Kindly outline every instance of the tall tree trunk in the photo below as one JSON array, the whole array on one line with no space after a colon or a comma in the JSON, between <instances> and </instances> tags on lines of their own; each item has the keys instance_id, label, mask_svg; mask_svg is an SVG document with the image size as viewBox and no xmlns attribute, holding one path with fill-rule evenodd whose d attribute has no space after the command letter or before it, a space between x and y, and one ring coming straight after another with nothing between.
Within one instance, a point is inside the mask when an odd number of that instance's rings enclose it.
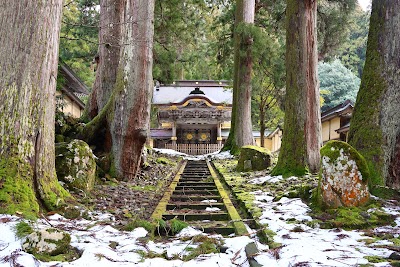
<instances>
[{"instance_id":1,"label":"tall tree trunk","mask_svg":"<svg viewBox=\"0 0 400 267\"><path fill-rule=\"evenodd\" d=\"M273 171L274 174L293 175L303 175L308 171L315 172L319 169L321 138L320 106L319 101L319 90L317 80L317 55L316 20L317 2L314 0L306 0L302 1L292 0L287 0L286 17L286 84L285 117L283 138L279 158L277 165Z\"/></svg>"},{"instance_id":2,"label":"tall tree trunk","mask_svg":"<svg viewBox=\"0 0 400 267\"><path fill-rule=\"evenodd\" d=\"M253 40L251 34L246 31L245 27L254 24L255 6L255 0L237 0L236 4L235 35L234 81L233 96L233 104L231 130L228 139L229 145L233 153L237 153L239 148L245 145L254 145L254 139L252 134L251 113L251 96L252 56L252 46ZM242 27L241 32L238 32L238 26Z\"/></svg>"},{"instance_id":3,"label":"tall tree trunk","mask_svg":"<svg viewBox=\"0 0 400 267\"><path fill-rule=\"evenodd\" d=\"M154 28L153 20L154 16L154 0L127 0L126 7L126 21L131 23L126 23L123 41L124 46L122 51L115 88L117 89L116 94L116 101L114 113L112 116L111 127L112 140L113 144L112 150L114 158L115 169L118 176L127 179L132 179L135 177L140 164L141 152L149 134L150 112L152 94L153 90L152 71L152 55Z\"/></svg>"},{"instance_id":4,"label":"tall tree trunk","mask_svg":"<svg viewBox=\"0 0 400 267\"><path fill-rule=\"evenodd\" d=\"M125 0L100 0L99 45L98 63L95 81L91 95L86 108L86 111L90 118L94 118L98 113L98 111L103 109L110 97L115 84L120 56L121 44L121 37L122 33L124 16Z\"/></svg>"},{"instance_id":5,"label":"tall tree trunk","mask_svg":"<svg viewBox=\"0 0 400 267\"><path fill-rule=\"evenodd\" d=\"M152 72L152 55L154 28L153 22L154 14L154 0L125 0L122 37L120 41L122 47L119 59L116 78L112 93L110 94L109 99L97 116L84 127L82 134L82 138L86 140L93 140L97 132L101 130L105 122L110 129L111 139L111 144L112 164L110 172L120 179L129 180L135 178L137 172L140 165L141 153L149 134L151 98L153 89Z\"/></svg>"},{"instance_id":6,"label":"tall tree trunk","mask_svg":"<svg viewBox=\"0 0 400 267\"><path fill-rule=\"evenodd\" d=\"M54 131L55 99L55 91L57 71L59 35L62 4L62 0L39 1L35 0L21 0L19 1L10 1L6 4L2 4L0 10L0 39L2 43L0 54L0 198L0 213L12 213L19 211L28 216L37 215L40 207L52 210L60 206L69 195L58 183L55 170Z\"/></svg>"},{"instance_id":7,"label":"tall tree trunk","mask_svg":"<svg viewBox=\"0 0 400 267\"><path fill-rule=\"evenodd\" d=\"M236 105L237 105L235 121L235 143L239 148L245 145L253 145L255 144L252 132L251 112L252 74L253 63L252 54L252 50L253 38L249 30L244 29L241 38L239 57L238 85L237 92L238 98ZM243 0L243 27L254 26L255 6L255 0Z\"/></svg>"},{"instance_id":8,"label":"tall tree trunk","mask_svg":"<svg viewBox=\"0 0 400 267\"><path fill-rule=\"evenodd\" d=\"M222 150L231 150L232 155L238 153L238 148L235 142L235 122L237 113L238 91L239 85L238 87L239 78L238 80L239 74L238 76L240 65L239 67L240 47L240 39L241 37L236 30L238 25L242 22L243 18L243 0L236 0L235 20L234 31L234 61L233 84L233 91L232 108L231 125L229 135L226 141Z\"/></svg>"},{"instance_id":9,"label":"tall tree trunk","mask_svg":"<svg viewBox=\"0 0 400 267\"><path fill-rule=\"evenodd\" d=\"M359 150L366 159L370 169L371 174L370 185L381 185L385 184L400 189L400 119L399 115L400 109L400 67L399 63L400 53L400 40L399 36L400 28L400 1L383 0L379 1L373 0L372 7L365 65L352 119L349 135L349 143Z\"/></svg>"}]
</instances>

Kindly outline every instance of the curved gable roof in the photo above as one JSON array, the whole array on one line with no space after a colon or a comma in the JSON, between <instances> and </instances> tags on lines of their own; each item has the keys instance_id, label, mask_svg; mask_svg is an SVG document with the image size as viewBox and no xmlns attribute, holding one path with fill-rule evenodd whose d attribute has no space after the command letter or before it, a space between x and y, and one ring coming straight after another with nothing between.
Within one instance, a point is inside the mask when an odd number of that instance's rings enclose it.
<instances>
[{"instance_id":1,"label":"curved gable roof","mask_svg":"<svg viewBox=\"0 0 400 267\"><path fill-rule=\"evenodd\" d=\"M204 87L200 87L200 90L204 92L204 95L190 95L194 88L200 86L176 86L172 85L170 86L164 86L154 87L152 103L158 105L178 103L182 103L189 99L196 98L203 98L214 104L232 104L232 89L220 86Z\"/></svg>"}]
</instances>

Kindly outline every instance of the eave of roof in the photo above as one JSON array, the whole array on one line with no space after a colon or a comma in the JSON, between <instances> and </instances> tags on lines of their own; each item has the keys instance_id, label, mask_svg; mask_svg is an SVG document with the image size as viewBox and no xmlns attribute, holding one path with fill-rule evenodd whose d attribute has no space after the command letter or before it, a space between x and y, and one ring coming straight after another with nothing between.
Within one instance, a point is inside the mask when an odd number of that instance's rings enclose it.
<instances>
[{"instance_id":1,"label":"eave of roof","mask_svg":"<svg viewBox=\"0 0 400 267\"><path fill-rule=\"evenodd\" d=\"M350 126L350 122L346 124L340 128L336 130L334 130L338 133L345 133L349 131Z\"/></svg>"},{"instance_id":2,"label":"eave of roof","mask_svg":"<svg viewBox=\"0 0 400 267\"><path fill-rule=\"evenodd\" d=\"M85 107L85 104L72 92L65 87L63 87L62 86L61 91L71 99L82 109L86 108Z\"/></svg>"},{"instance_id":3,"label":"eave of roof","mask_svg":"<svg viewBox=\"0 0 400 267\"><path fill-rule=\"evenodd\" d=\"M64 78L69 79L72 81L72 82L74 86L73 87L71 86L67 87L67 90L74 92L83 94L88 95L89 93L88 87L84 84L84 83L68 65L62 62L60 62L60 70L61 74L65 74L67 77Z\"/></svg>"},{"instance_id":4,"label":"eave of roof","mask_svg":"<svg viewBox=\"0 0 400 267\"><path fill-rule=\"evenodd\" d=\"M348 114L353 108L354 107L353 103L349 100L347 100L341 104L334 107L322 113L321 114L321 122L322 122L326 121L335 117L338 117L344 114Z\"/></svg>"}]
</instances>

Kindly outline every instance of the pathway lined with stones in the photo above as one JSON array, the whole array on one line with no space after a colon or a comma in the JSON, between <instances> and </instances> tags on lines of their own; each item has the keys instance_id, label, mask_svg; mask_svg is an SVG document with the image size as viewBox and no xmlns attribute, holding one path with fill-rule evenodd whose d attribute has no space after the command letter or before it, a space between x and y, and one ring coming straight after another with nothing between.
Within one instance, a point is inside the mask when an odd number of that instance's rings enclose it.
<instances>
[{"instance_id":1,"label":"pathway lined with stones","mask_svg":"<svg viewBox=\"0 0 400 267\"><path fill-rule=\"evenodd\" d=\"M223 187L216 175L206 161L188 161L186 166L182 166L183 171L177 176L164 196L152 217L157 220L161 218L166 221L176 218L186 222L190 225L207 233L216 233L224 235L228 235L233 233L242 234L247 233L246 229Z\"/></svg>"}]
</instances>

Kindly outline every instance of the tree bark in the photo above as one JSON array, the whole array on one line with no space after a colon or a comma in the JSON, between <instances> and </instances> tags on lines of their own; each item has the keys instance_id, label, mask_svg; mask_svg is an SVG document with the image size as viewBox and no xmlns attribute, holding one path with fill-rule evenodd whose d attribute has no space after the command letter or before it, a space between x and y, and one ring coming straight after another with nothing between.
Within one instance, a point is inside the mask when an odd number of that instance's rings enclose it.
<instances>
[{"instance_id":1,"label":"tree bark","mask_svg":"<svg viewBox=\"0 0 400 267\"><path fill-rule=\"evenodd\" d=\"M140 165L141 153L149 134L150 111L153 88L152 73L152 55L154 28L154 0L127 0L126 7L126 21L131 23L127 23L125 29L123 43L124 45L121 56L116 84L117 92L115 109L112 117L111 130L113 145L112 150L114 158L115 169L118 176L127 179L134 179Z\"/></svg>"},{"instance_id":2,"label":"tree bark","mask_svg":"<svg viewBox=\"0 0 400 267\"><path fill-rule=\"evenodd\" d=\"M319 170L321 138L321 129L319 95L319 89L317 81L317 55L316 20L317 2L314 0L299 1L295 0L287 0L286 17L286 84L285 117L283 138L279 158L277 165L273 171L274 174L293 175L304 175L307 171L316 172Z\"/></svg>"},{"instance_id":3,"label":"tree bark","mask_svg":"<svg viewBox=\"0 0 400 267\"><path fill-rule=\"evenodd\" d=\"M254 25L255 0L242 0L242 6L237 5L237 8L242 8L242 18L241 20L243 29L240 35L238 57L236 58L238 61L238 68L236 88L234 91L237 95L236 109L234 129L235 136L234 141L236 146L239 148L246 145L253 145L255 144L253 136L253 128L251 122L251 81L253 69L252 47L253 39L249 26Z\"/></svg>"},{"instance_id":4,"label":"tree bark","mask_svg":"<svg viewBox=\"0 0 400 267\"><path fill-rule=\"evenodd\" d=\"M228 138L227 139L222 150L230 150L232 155L238 153L238 148L235 142L236 137L235 136L235 123L237 111L238 94L239 70L240 43L240 36L236 30L234 32L234 55L233 90L232 108L231 125ZM241 8L243 5L243 0L236 0L235 21L234 30L236 29L240 22L242 22L243 14L243 9Z\"/></svg>"},{"instance_id":5,"label":"tree bark","mask_svg":"<svg viewBox=\"0 0 400 267\"><path fill-rule=\"evenodd\" d=\"M102 110L108 101L110 97L116 81L117 71L120 57L121 43L121 37L122 33L124 16L125 0L100 0L100 11L99 36L99 57L95 80L92 92L86 108L87 109L87 113L91 119L97 115L99 110Z\"/></svg>"},{"instance_id":6,"label":"tree bark","mask_svg":"<svg viewBox=\"0 0 400 267\"><path fill-rule=\"evenodd\" d=\"M400 67L399 63L400 53L400 38L399 34L400 26L400 2L387 0L379 1L373 0L368 39L366 61L351 123L349 135L349 143L355 147L366 158L371 174L370 185L385 185L400 189L400 119L399 115L400 109Z\"/></svg>"},{"instance_id":7,"label":"tree bark","mask_svg":"<svg viewBox=\"0 0 400 267\"><path fill-rule=\"evenodd\" d=\"M18 211L27 216L37 215L40 207L52 210L59 207L69 195L58 183L55 170L54 133L55 94L58 58L59 33L61 20L62 0L39 1L35 0L21 0L19 1L7 1L0 4L0 38L2 45L0 52L0 194L0 213L14 213Z\"/></svg>"},{"instance_id":8,"label":"tree bark","mask_svg":"<svg viewBox=\"0 0 400 267\"><path fill-rule=\"evenodd\" d=\"M124 15L122 33L120 41L121 47L115 81L112 92L109 97L107 102L95 118L86 125L82 133L82 138L86 140L93 140L98 132L105 126L110 129L111 143L111 153L112 165L110 170L111 174L120 179L127 180L134 179L140 165L141 153L149 134L151 100L153 88L152 73L152 55L154 28L153 22L154 14L154 0L125 0L124 5Z\"/></svg>"}]
</instances>

